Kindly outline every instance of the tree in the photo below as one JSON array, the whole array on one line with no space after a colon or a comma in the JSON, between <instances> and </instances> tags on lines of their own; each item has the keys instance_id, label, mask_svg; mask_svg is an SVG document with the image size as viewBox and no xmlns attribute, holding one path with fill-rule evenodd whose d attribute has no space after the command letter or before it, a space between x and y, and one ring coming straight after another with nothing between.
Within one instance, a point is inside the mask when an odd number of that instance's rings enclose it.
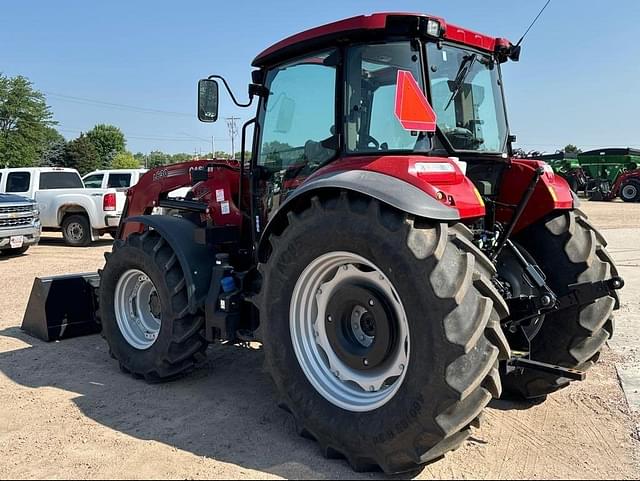
<instances>
[{"instance_id":1,"label":"tree","mask_svg":"<svg viewBox=\"0 0 640 481\"><path fill-rule=\"evenodd\" d=\"M49 127L46 130L42 147L42 152L39 159L38 165L42 167L50 167L63 166L65 161L65 151L67 142L63 136L53 128Z\"/></svg>"},{"instance_id":2,"label":"tree","mask_svg":"<svg viewBox=\"0 0 640 481\"><path fill-rule=\"evenodd\" d=\"M126 141L123 133L117 126L102 124L98 124L93 129L86 133L86 137L94 146L100 160L101 167L105 169L109 169L114 158L118 153L126 151Z\"/></svg>"},{"instance_id":3,"label":"tree","mask_svg":"<svg viewBox=\"0 0 640 481\"><path fill-rule=\"evenodd\" d=\"M77 170L83 175L101 167L101 162L96 149L94 145L85 134L81 134L78 138L71 141L66 146L64 158L64 167L73 168Z\"/></svg>"},{"instance_id":4,"label":"tree","mask_svg":"<svg viewBox=\"0 0 640 481\"><path fill-rule=\"evenodd\" d=\"M147 164L148 168L153 168L169 164L170 162L170 156L160 151L151 151L147 157Z\"/></svg>"},{"instance_id":5,"label":"tree","mask_svg":"<svg viewBox=\"0 0 640 481\"><path fill-rule=\"evenodd\" d=\"M251 157L252 153L249 151L245 151L245 161L248 161ZM235 155L235 160L238 160L238 162L241 158L241 152L236 152Z\"/></svg>"},{"instance_id":6,"label":"tree","mask_svg":"<svg viewBox=\"0 0 640 481\"><path fill-rule=\"evenodd\" d=\"M0 166L21 167L36 165L43 150L43 144L51 126L57 124L52 119L53 115L42 93L34 89L32 84L27 78L20 76L11 78L0 73Z\"/></svg>"},{"instance_id":7,"label":"tree","mask_svg":"<svg viewBox=\"0 0 640 481\"><path fill-rule=\"evenodd\" d=\"M192 154L182 153L178 153L170 156L170 163L180 163L189 161L193 159L193 155Z\"/></svg>"},{"instance_id":8,"label":"tree","mask_svg":"<svg viewBox=\"0 0 640 481\"><path fill-rule=\"evenodd\" d=\"M111 166L112 169L136 169L140 168L140 163L134 156L131 152L126 151L124 152L120 152L116 154L112 161Z\"/></svg>"},{"instance_id":9,"label":"tree","mask_svg":"<svg viewBox=\"0 0 640 481\"><path fill-rule=\"evenodd\" d=\"M582 153L582 150L576 146L572 144L567 144L562 150L562 152L567 153L573 153L577 154Z\"/></svg>"}]
</instances>

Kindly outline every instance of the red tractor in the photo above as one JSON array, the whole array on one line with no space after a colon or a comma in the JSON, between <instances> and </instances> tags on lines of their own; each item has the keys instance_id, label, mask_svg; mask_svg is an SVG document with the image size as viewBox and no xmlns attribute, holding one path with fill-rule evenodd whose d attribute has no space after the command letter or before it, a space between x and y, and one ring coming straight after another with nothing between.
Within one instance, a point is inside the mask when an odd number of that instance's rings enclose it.
<instances>
[{"instance_id":1,"label":"red tractor","mask_svg":"<svg viewBox=\"0 0 640 481\"><path fill-rule=\"evenodd\" d=\"M489 402L506 392L528 399L540 399L582 378L614 331L612 311L620 306L616 292L623 285L602 237L587 220L566 182L541 161L513 159L500 66L519 57L520 49L504 39L489 37L427 15L384 13L348 19L297 34L267 49L254 60L247 107L257 98L257 113L242 129L243 153L250 128L253 133L251 158L234 161L204 160L154 169L130 190L117 241L100 275L99 297L101 330L122 370L152 382L175 379L197 366L211 342L262 342L268 370L277 387L280 403L295 419L300 434L316 439L326 457L344 456L355 470L383 469L386 473L412 473L461 445ZM217 120L220 84L240 106L223 77L213 76L199 82L199 119L209 123ZM170 192L184 186L192 187L186 198L168 198Z\"/></svg>"}]
</instances>

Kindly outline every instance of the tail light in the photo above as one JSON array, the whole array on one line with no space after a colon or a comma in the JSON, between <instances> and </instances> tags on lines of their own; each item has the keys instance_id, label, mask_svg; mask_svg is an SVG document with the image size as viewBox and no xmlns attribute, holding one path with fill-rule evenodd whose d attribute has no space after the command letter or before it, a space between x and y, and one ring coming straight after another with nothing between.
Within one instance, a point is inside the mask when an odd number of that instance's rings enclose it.
<instances>
[{"instance_id":1,"label":"tail light","mask_svg":"<svg viewBox=\"0 0 640 481\"><path fill-rule=\"evenodd\" d=\"M104 196L103 201L103 210L106 211L115 211L116 209L116 194L114 193L109 193Z\"/></svg>"}]
</instances>

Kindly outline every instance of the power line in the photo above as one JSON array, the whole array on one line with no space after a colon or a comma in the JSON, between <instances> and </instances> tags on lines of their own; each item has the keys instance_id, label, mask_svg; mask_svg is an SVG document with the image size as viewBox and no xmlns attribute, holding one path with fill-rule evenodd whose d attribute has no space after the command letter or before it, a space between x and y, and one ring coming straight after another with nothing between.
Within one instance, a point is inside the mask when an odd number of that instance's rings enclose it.
<instances>
[{"instance_id":1,"label":"power line","mask_svg":"<svg viewBox=\"0 0 640 481\"><path fill-rule=\"evenodd\" d=\"M238 133L238 129L236 121L241 120L239 117L230 117L226 118L229 135L231 139L231 147L232 153L231 151L232 158L235 158L235 138Z\"/></svg>"},{"instance_id":2,"label":"power line","mask_svg":"<svg viewBox=\"0 0 640 481\"><path fill-rule=\"evenodd\" d=\"M174 116L195 118L193 114L182 112L168 111L157 109L137 106L104 101L100 100L73 96L49 92L43 92L48 96L65 101L88 105L94 105L117 109L118 110L132 111L149 114Z\"/></svg>"},{"instance_id":3,"label":"power line","mask_svg":"<svg viewBox=\"0 0 640 481\"><path fill-rule=\"evenodd\" d=\"M144 140L169 141L192 142L195 140L200 140L209 143L209 139L193 136L181 137L157 136L153 136L138 134L125 134L126 139ZM63 132L77 134L85 133L87 131L75 129L62 128L58 128L57 131ZM217 138L216 141L231 142L231 139L223 138L225 139L221 139Z\"/></svg>"}]
</instances>

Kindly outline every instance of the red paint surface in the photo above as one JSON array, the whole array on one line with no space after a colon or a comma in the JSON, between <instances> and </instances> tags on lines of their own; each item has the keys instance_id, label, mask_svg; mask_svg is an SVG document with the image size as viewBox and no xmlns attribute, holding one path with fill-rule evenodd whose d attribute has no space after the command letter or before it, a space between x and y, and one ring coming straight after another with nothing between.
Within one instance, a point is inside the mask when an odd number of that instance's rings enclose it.
<instances>
[{"instance_id":1,"label":"red paint surface","mask_svg":"<svg viewBox=\"0 0 640 481\"><path fill-rule=\"evenodd\" d=\"M627 171L619 175L611 189L611 198L608 200L612 200L620 195L622 187L626 182L632 179L640 180L640 168L635 170Z\"/></svg>"},{"instance_id":2,"label":"red paint surface","mask_svg":"<svg viewBox=\"0 0 640 481\"><path fill-rule=\"evenodd\" d=\"M536 188L527 208L524 212L514 232L516 233L528 226L540 220L555 210L569 210L574 208L574 202L569 185L563 178L552 173L545 173ZM514 159L505 173L499 189L499 202L514 205L519 202L534 176L535 170L546 164L541 161L526 159ZM514 211L506 208L499 208L497 214L497 220L505 223L510 221Z\"/></svg>"},{"instance_id":3,"label":"red paint surface","mask_svg":"<svg viewBox=\"0 0 640 481\"><path fill-rule=\"evenodd\" d=\"M399 70L397 74L397 82L395 102L395 114L405 130L411 131L428 132L435 132L437 117L435 112L429 103L421 88L410 71Z\"/></svg>"},{"instance_id":4,"label":"red paint surface","mask_svg":"<svg viewBox=\"0 0 640 481\"><path fill-rule=\"evenodd\" d=\"M328 24L305 31L289 37L268 48L258 55L253 62L253 66L261 66L264 59L281 50L295 45L301 42L309 41L338 33L365 30L383 30L386 26L387 18L391 16L409 16L431 18L439 21L444 31L444 38L451 41L481 49L486 51L494 52L497 44L509 43L504 39L498 39L453 24L449 24L442 18L430 15L411 13L398 13L389 12L385 13L378 13L366 16L357 16Z\"/></svg>"},{"instance_id":5,"label":"red paint surface","mask_svg":"<svg viewBox=\"0 0 640 481\"><path fill-rule=\"evenodd\" d=\"M461 218L468 220L485 216L485 207L478 199L474 185L462 172L458 166L454 164L455 170L453 174L433 173L417 175L415 164L433 162L433 163L450 162L447 158L416 156L388 156L374 156L350 157L338 160L321 169L312 175L309 180L331 172L351 170L361 170L375 172L388 175L402 180L418 188L433 198L438 198L438 192L442 192L447 200L443 204L457 209Z\"/></svg>"},{"instance_id":6,"label":"red paint surface","mask_svg":"<svg viewBox=\"0 0 640 481\"><path fill-rule=\"evenodd\" d=\"M179 188L191 186L190 170L196 168L209 168L209 179L193 186L194 199L205 203L210 207L207 216L217 225L242 225L242 215L235 201L238 195L240 174L238 163L224 160L197 160L154 169L145 174L140 180L138 184L128 190L127 195L127 211L122 217L131 217L150 214L158 202L161 196ZM127 223L120 237L125 238L130 234L143 231L143 226L136 223ZM224 201L229 202L230 214L222 214L222 203L216 199L216 190L224 190Z\"/></svg>"}]
</instances>

